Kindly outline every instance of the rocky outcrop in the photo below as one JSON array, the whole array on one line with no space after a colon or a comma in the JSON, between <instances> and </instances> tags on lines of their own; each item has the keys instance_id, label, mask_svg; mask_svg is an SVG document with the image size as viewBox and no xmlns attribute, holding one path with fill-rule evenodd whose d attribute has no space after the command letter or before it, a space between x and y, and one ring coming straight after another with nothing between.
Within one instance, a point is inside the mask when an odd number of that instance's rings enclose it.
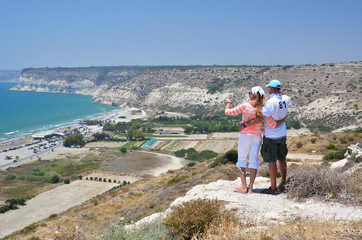
<instances>
[{"instance_id":1,"label":"rocky outcrop","mask_svg":"<svg viewBox=\"0 0 362 240\"><path fill-rule=\"evenodd\" d=\"M359 86L362 81L362 62L313 65L281 66L171 66L149 67L100 67L78 68L51 68L25 69L21 71L20 84L13 89L20 90L91 95L96 102L117 106L138 107L156 109L164 109L218 111L223 110L227 98L232 99L234 105L248 100L248 92L251 87L258 85L263 87L272 79L280 79L283 85L283 89L292 99L290 110L292 118L298 119L308 124L312 121L330 126L334 129L351 124L360 122L362 102Z\"/></svg>"}]
</instances>

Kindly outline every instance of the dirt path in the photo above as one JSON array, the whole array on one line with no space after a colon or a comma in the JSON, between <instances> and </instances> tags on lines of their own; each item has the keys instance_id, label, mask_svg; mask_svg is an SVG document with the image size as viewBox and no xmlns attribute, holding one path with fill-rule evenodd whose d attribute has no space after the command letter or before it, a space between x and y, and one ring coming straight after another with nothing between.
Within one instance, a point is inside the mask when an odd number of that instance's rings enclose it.
<instances>
[{"instance_id":1,"label":"dirt path","mask_svg":"<svg viewBox=\"0 0 362 240\"><path fill-rule=\"evenodd\" d=\"M156 154L156 155L169 157L172 160L165 165L164 166L151 169L149 173L155 176L159 176L160 174L165 173L169 170L174 170L179 169L185 166L185 165L190 162L188 161L183 158L181 158L170 155L159 153L150 152L146 151L139 151L151 154Z\"/></svg>"},{"instance_id":2,"label":"dirt path","mask_svg":"<svg viewBox=\"0 0 362 240\"><path fill-rule=\"evenodd\" d=\"M3 214L0 214L0 239L33 223L47 218L52 214L58 214L69 209L70 208L81 204L89 199L102 193L110 189L118 184L82 180L78 180L65 185L62 185L49 191L40 194L32 199L28 200L25 206L20 206L19 209L9 211Z\"/></svg>"},{"instance_id":3,"label":"dirt path","mask_svg":"<svg viewBox=\"0 0 362 240\"><path fill-rule=\"evenodd\" d=\"M288 153L287 158L289 158L293 160L301 160L303 162L307 162L305 161L310 160L315 162L318 161L322 161L323 157L323 155L318 155L302 154ZM307 161L309 162L311 161Z\"/></svg>"}]
</instances>

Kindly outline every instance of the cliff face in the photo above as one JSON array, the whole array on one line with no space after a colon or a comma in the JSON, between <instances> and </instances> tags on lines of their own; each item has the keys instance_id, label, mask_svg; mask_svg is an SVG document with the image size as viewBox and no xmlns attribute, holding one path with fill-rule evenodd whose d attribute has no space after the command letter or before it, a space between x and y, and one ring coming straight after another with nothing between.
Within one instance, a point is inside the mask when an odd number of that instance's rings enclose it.
<instances>
[{"instance_id":1,"label":"cliff face","mask_svg":"<svg viewBox=\"0 0 362 240\"><path fill-rule=\"evenodd\" d=\"M19 90L91 95L95 101L106 104L125 107L138 107L154 109L172 109L183 110L202 109L208 111L223 110L227 98L232 99L234 106L248 100L248 91L252 87L260 84L266 91L265 85L272 79L279 79L282 83L283 90L292 98L291 116L306 122L311 121L321 121L325 124L342 126L354 123L360 122L361 102L362 62L289 66L181 66L147 67L100 67L78 68L57 68L25 69L21 71L20 84L14 89Z\"/></svg>"}]
</instances>

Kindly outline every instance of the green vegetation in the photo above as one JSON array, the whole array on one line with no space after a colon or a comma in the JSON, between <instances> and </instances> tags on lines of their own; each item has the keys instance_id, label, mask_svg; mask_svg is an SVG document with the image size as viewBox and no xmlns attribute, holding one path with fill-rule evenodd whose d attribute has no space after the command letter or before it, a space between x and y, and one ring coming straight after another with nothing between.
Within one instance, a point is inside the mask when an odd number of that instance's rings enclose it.
<instances>
[{"instance_id":1,"label":"green vegetation","mask_svg":"<svg viewBox=\"0 0 362 240\"><path fill-rule=\"evenodd\" d=\"M65 147L78 146L83 147L85 145L85 141L83 139L83 135L81 134L77 134L75 135L71 135L66 137L63 143L63 144Z\"/></svg>"},{"instance_id":2,"label":"green vegetation","mask_svg":"<svg viewBox=\"0 0 362 240\"><path fill-rule=\"evenodd\" d=\"M26 199L24 198L16 198L18 199L12 198L14 199L7 199L5 202L5 203L7 205L0 207L0 213L3 213L9 210L16 209L17 209L17 205L21 205L21 206L25 205Z\"/></svg>"},{"instance_id":3,"label":"green vegetation","mask_svg":"<svg viewBox=\"0 0 362 240\"><path fill-rule=\"evenodd\" d=\"M316 143L317 139L318 138L312 138L311 141L312 144Z\"/></svg>"},{"instance_id":4,"label":"green vegetation","mask_svg":"<svg viewBox=\"0 0 362 240\"><path fill-rule=\"evenodd\" d=\"M190 162L186 165L189 167L192 167L196 165L198 163L194 162Z\"/></svg>"},{"instance_id":5,"label":"green vegetation","mask_svg":"<svg viewBox=\"0 0 362 240\"><path fill-rule=\"evenodd\" d=\"M338 148L333 144L328 144L330 145L326 146L326 149L331 150L338 150Z\"/></svg>"},{"instance_id":6,"label":"green vegetation","mask_svg":"<svg viewBox=\"0 0 362 240\"><path fill-rule=\"evenodd\" d=\"M188 150L183 149L176 151L175 154L178 157L185 157L185 153L187 153L187 159L197 161L202 161L204 160L213 158L217 156L217 153L214 152L210 150L205 150L199 153L193 148L186 149Z\"/></svg>"},{"instance_id":7,"label":"green vegetation","mask_svg":"<svg viewBox=\"0 0 362 240\"><path fill-rule=\"evenodd\" d=\"M301 143L300 141L296 143L296 147L299 148L301 148L303 146L302 141Z\"/></svg>"},{"instance_id":8,"label":"green vegetation","mask_svg":"<svg viewBox=\"0 0 362 240\"><path fill-rule=\"evenodd\" d=\"M342 150L333 152L330 152L328 153L323 156L323 160L339 160L344 158L344 155L346 151L346 149Z\"/></svg>"},{"instance_id":9,"label":"green vegetation","mask_svg":"<svg viewBox=\"0 0 362 240\"><path fill-rule=\"evenodd\" d=\"M99 163L85 163L72 160L64 160L62 161L57 161L40 164L39 165L24 169L19 172L14 174L18 180L27 181L33 181L49 183L56 183L61 181L61 177L73 179L77 179L79 173L99 168Z\"/></svg>"},{"instance_id":10,"label":"green vegetation","mask_svg":"<svg viewBox=\"0 0 362 240\"><path fill-rule=\"evenodd\" d=\"M47 139L54 137L59 137L62 135L58 134L48 134L50 135L45 135L44 138Z\"/></svg>"},{"instance_id":11,"label":"green vegetation","mask_svg":"<svg viewBox=\"0 0 362 240\"><path fill-rule=\"evenodd\" d=\"M296 120L290 120L285 122L286 124L286 128L288 129L292 128L296 129L300 129L301 127L300 122Z\"/></svg>"},{"instance_id":12,"label":"green vegetation","mask_svg":"<svg viewBox=\"0 0 362 240\"><path fill-rule=\"evenodd\" d=\"M70 184L70 178L69 180L68 178L64 180L64 184Z\"/></svg>"},{"instance_id":13,"label":"green vegetation","mask_svg":"<svg viewBox=\"0 0 362 240\"><path fill-rule=\"evenodd\" d=\"M345 138L341 138L339 139L341 144L347 144L348 143L346 139Z\"/></svg>"},{"instance_id":14,"label":"green vegetation","mask_svg":"<svg viewBox=\"0 0 362 240\"><path fill-rule=\"evenodd\" d=\"M8 174L5 176L5 180L12 180L16 179L16 175L12 174Z\"/></svg>"},{"instance_id":15,"label":"green vegetation","mask_svg":"<svg viewBox=\"0 0 362 240\"><path fill-rule=\"evenodd\" d=\"M218 157L214 162L209 165L210 168L213 168L217 166L222 164L226 164L228 161L226 158L222 157Z\"/></svg>"},{"instance_id":16,"label":"green vegetation","mask_svg":"<svg viewBox=\"0 0 362 240\"><path fill-rule=\"evenodd\" d=\"M92 137L94 137L96 141L105 140L111 139L110 138L110 136L108 134L104 133L96 133L92 135L94 136Z\"/></svg>"},{"instance_id":17,"label":"green vegetation","mask_svg":"<svg viewBox=\"0 0 362 240\"><path fill-rule=\"evenodd\" d=\"M176 177L168 181L167 185L170 186L174 184L182 181L188 177L186 176L179 176L177 177Z\"/></svg>"},{"instance_id":18,"label":"green vegetation","mask_svg":"<svg viewBox=\"0 0 362 240\"><path fill-rule=\"evenodd\" d=\"M228 150L230 151L226 152L224 156L228 161L233 163L236 164L238 160L238 151L236 150Z\"/></svg>"}]
</instances>

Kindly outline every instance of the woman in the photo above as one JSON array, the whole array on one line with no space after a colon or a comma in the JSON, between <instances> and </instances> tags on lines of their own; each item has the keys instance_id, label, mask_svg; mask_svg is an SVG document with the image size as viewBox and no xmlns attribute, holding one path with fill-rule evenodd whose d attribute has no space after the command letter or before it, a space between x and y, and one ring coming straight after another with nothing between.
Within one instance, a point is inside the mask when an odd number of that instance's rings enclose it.
<instances>
[{"instance_id":1,"label":"woman","mask_svg":"<svg viewBox=\"0 0 362 240\"><path fill-rule=\"evenodd\" d=\"M249 97L250 101L242 104L230 110L231 100L227 98L227 103L225 111L225 115L235 115L242 114L242 120L239 137L238 146L238 161L236 164L240 171L241 183L242 184L241 188L235 188L233 191L243 193L253 193L253 186L259 166L259 162L258 155L261 144L262 108L265 101L265 95L263 89L259 86L255 86L249 92ZM249 189L247 188L246 177L246 165L247 163L246 158L249 153L249 160L250 178ZM275 128L285 121L285 119L279 121L275 121L272 119L267 119L267 123L271 126Z\"/></svg>"}]
</instances>

